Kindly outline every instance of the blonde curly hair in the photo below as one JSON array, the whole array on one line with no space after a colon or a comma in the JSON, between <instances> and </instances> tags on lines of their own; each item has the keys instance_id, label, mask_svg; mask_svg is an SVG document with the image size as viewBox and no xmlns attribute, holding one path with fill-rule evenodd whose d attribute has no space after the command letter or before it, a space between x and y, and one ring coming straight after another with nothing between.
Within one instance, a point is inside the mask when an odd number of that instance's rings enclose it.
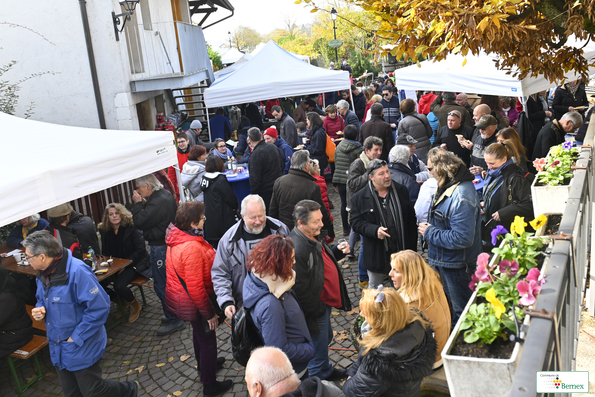
<instances>
[{"instance_id":1,"label":"blonde curly hair","mask_svg":"<svg viewBox=\"0 0 595 397\"><path fill-rule=\"evenodd\" d=\"M109 209L114 208L121 217L120 227L133 226L133 218L132 213L125 208L122 204L116 203L111 203L106 206L102 218L102 222L98 225L98 229L104 232L108 232L113 230L113 226L109 221Z\"/></svg>"}]
</instances>

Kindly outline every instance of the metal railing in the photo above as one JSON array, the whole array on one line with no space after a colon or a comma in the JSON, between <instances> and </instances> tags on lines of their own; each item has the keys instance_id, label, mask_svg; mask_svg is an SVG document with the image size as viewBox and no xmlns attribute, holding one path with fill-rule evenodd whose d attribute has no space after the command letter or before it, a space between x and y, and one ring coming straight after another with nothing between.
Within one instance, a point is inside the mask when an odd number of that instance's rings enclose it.
<instances>
[{"instance_id":1,"label":"metal railing","mask_svg":"<svg viewBox=\"0 0 595 397\"><path fill-rule=\"evenodd\" d=\"M161 78L184 75L190 75L208 69L210 62L202 29L198 26L180 22L164 22L148 23L133 25L127 25L125 37L131 73L135 80Z\"/></svg>"},{"instance_id":2,"label":"metal railing","mask_svg":"<svg viewBox=\"0 0 595 397\"><path fill-rule=\"evenodd\" d=\"M537 371L573 371L576 367L576 358L581 316L581 312L587 277L586 270L590 260L591 242L592 205L594 189L593 154L592 150L595 134L595 122L591 122L584 144L592 147L582 148L574 173L574 180L559 228L560 239L555 239L546 274L546 281L535 303L535 311L542 311L538 316L532 316L510 393L510 397L536 396Z\"/></svg>"}]
</instances>

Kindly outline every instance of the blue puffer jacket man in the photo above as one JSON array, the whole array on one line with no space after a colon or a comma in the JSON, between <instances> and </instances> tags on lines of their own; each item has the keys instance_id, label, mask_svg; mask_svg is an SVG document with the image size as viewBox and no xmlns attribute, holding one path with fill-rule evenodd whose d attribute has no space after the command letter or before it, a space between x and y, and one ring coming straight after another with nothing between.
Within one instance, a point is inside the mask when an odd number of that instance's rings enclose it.
<instances>
[{"instance_id":1,"label":"blue puffer jacket man","mask_svg":"<svg viewBox=\"0 0 595 397\"><path fill-rule=\"evenodd\" d=\"M73 257L69 250L64 249L62 258L58 263L56 272L47 286L44 286L39 273L37 280L37 302L36 307L44 306L46 310L45 322L50 349L50 356L53 365L60 369L65 369L69 371L76 371L87 368L94 364L103 356L107 341L107 335L104 325L108 317L110 306L110 299L97 280L90 267L83 262ZM66 342L70 337L74 342Z\"/></svg>"}]
</instances>

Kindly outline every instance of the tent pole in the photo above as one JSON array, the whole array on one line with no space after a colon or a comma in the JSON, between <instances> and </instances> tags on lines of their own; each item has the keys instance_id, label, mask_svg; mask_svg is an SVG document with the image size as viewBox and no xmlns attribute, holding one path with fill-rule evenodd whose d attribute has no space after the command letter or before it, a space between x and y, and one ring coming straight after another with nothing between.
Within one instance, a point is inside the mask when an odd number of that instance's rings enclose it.
<instances>
[{"instance_id":1,"label":"tent pole","mask_svg":"<svg viewBox=\"0 0 595 397\"><path fill-rule=\"evenodd\" d=\"M323 109L322 109L323 111L326 107L325 98L325 94L327 93L322 93L321 96L322 94L323 104Z\"/></svg>"},{"instance_id":2,"label":"tent pole","mask_svg":"<svg viewBox=\"0 0 595 397\"><path fill-rule=\"evenodd\" d=\"M352 105L353 111L355 114L355 108L353 98L352 90L351 89L351 85L348 89L350 94L351 103Z\"/></svg>"},{"instance_id":3,"label":"tent pole","mask_svg":"<svg viewBox=\"0 0 595 397\"><path fill-rule=\"evenodd\" d=\"M185 202L185 198L183 192L183 186L181 180L181 175L179 167L179 165L175 165L172 167L174 167L176 174L177 181L180 194L180 203L181 203Z\"/></svg>"},{"instance_id":4,"label":"tent pole","mask_svg":"<svg viewBox=\"0 0 595 397\"><path fill-rule=\"evenodd\" d=\"M208 107L206 107L206 117L208 129L209 138L209 142L212 142L211 133L210 120L208 111Z\"/></svg>"}]
</instances>

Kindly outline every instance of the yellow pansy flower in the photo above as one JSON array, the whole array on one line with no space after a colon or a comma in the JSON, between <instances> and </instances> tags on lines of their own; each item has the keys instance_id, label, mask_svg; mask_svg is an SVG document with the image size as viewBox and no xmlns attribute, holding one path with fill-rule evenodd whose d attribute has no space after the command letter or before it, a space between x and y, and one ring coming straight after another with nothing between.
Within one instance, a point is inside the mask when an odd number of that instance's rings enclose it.
<instances>
[{"instance_id":1,"label":"yellow pansy flower","mask_svg":"<svg viewBox=\"0 0 595 397\"><path fill-rule=\"evenodd\" d=\"M485 296L486 300L492 304L494 308L495 315L497 319L500 319L501 315L506 312L506 308L505 307L498 299L495 294L495 292L494 288L490 288L487 292Z\"/></svg>"},{"instance_id":2,"label":"yellow pansy flower","mask_svg":"<svg viewBox=\"0 0 595 397\"><path fill-rule=\"evenodd\" d=\"M563 149L559 146L554 146L556 147L552 147L550 151L550 156L555 156L559 154L559 152Z\"/></svg>"},{"instance_id":3,"label":"yellow pansy flower","mask_svg":"<svg viewBox=\"0 0 595 397\"><path fill-rule=\"evenodd\" d=\"M525 232L525 228L528 224L524 222L524 217L515 216L513 223L511 225L511 229L510 229L512 233L515 233L520 236L521 235Z\"/></svg>"},{"instance_id":4,"label":"yellow pansy flower","mask_svg":"<svg viewBox=\"0 0 595 397\"><path fill-rule=\"evenodd\" d=\"M533 229L537 231L539 229L544 226L547 222L548 219L547 216L543 215L539 215L538 217L533 220L529 222Z\"/></svg>"}]
</instances>

